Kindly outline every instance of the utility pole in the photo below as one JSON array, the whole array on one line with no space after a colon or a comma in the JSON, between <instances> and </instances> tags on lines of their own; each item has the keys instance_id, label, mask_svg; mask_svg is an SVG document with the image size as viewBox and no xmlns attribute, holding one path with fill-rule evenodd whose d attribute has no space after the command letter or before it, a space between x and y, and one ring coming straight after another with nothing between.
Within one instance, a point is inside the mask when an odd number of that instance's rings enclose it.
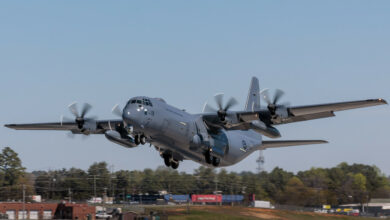
<instances>
[{"instance_id":1,"label":"utility pole","mask_svg":"<svg viewBox=\"0 0 390 220\"><path fill-rule=\"evenodd\" d=\"M103 200L104 205L108 200L107 197L107 187L104 187Z\"/></svg>"},{"instance_id":2,"label":"utility pole","mask_svg":"<svg viewBox=\"0 0 390 220\"><path fill-rule=\"evenodd\" d=\"M110 166L111 170L110 183L112 192L111 193L111 197L115 198L115 194L114 196L115 190L114 192L115 185L113 181L114 170L114 166L113 164Z\"/></svg>"},{"instance_id":3,"label":"utility pole","mask_svg":"<svg viewBox=\"0 0 390 220\"><path fill-rule=\"evenodd\" d=\"M26 219L26 218L25 214L26 215L25 211L26 213L25 208L25 188L26 190L24 183L23 186L23 217L21 218Z\"/></svg>"},{"instance_id":4,"label":"utility pole","mask_svg":"<svg viewBox=\"0 0 390 220\"><path fill-rule=\"evenodd\" d=\"M71 197L72 191L71 193L71 188L68 188L68 198L69 196L68 200L70 204L71 202Z\"/></svg>"},{"instance_id":5,"label":"utility pole","mask_svg":"<svg viewBox=\"0 0 390 220\"><path fill-rule=\"evenodd\" d=\"M230 195L233 195L233 186L231 183L230 188ZM233 206L233 199L231 202L231 206Z\"/></svg>"},{"instance_id":6,"label":"utility pole","mask_svg":"<svg viewBox=\"0 0 390 220\"><path fill-rule=\"evenodd\" d=\"M218 179L216 175L215 177L215 191L217 194L218 190Z\"/></svg>"},{"instance_id":7,"label":"utility pole","mask_svg":"<svg viewBox=\"0 0 390 220\"><path fill-rule=\"evenodd\" d=\"M94 175L94 196L96 199L97 194L96 196L96 175Z\"/></svg>"}]
</instances>

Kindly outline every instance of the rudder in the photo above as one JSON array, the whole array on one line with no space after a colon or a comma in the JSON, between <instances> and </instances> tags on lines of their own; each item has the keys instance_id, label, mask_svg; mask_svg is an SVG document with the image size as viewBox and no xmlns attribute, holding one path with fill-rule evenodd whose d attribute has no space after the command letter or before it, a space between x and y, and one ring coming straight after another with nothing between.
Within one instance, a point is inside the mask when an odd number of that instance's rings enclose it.
<instances>
[{"instance_id":1,"label":"rudder","mask_svg":"<svg viewBox=\"0 0 390 220\"><path fill-rule=\"evenodd\" d=\"M260 98L259 83L258 79L256 77L252 77L247 100L245 108L246 111L256 111L260 109Z\"/></svg>"}]
</instances>

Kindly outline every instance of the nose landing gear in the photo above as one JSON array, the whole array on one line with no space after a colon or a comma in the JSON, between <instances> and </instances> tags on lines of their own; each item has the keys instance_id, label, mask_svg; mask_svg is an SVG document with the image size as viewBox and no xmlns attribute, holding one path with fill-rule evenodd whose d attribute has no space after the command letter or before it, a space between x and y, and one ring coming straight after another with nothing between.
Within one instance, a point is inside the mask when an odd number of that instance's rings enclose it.
<instances>
[{"instance_id":1,"label":"nose landing gear","mask_svg":"<svg viewBox=\"0 0 390 220\"><path fill-rule=\"evenodd\" d=\"M142 145L146 144L146 136L142 134L143 135L135 135L134 140L135 144L137 145L142 144Z\"/></svg>"}]
</instances>

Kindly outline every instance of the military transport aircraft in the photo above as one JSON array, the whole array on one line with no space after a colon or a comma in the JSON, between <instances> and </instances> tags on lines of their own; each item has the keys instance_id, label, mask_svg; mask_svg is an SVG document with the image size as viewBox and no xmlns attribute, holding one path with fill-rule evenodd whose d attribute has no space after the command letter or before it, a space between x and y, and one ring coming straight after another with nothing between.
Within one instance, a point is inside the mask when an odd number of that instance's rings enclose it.
<instances>
[{"instance_id":1,"label":"military transport aircraft","mask_svg":"<svg viewBox=\"0 0 390 220\"><path fill-rule=\"evenodd\" d=\"M230 98L224 105L222 93L214 96L218 109L215 109L206 103L201 114L191 114L170 105L160 98L151 98L142 96L131 98L122 110L116 105L111 111L122 119L101 120L85 117L91 108L90 104L84 104L80 114L75 103L70 105L69 109L76 118L71 122L62 120L56 123L19 124L7 124L6 127L21 130L67 130L74 134L88 135L93 134L104 134L107 139L124 147L131 148L148 143L154 146L164 160L166 166L177 169L180 161L187 159L209 166L227 166L235 164L242 160L255 151L270 148L328 143L322 140L291 140L263 141L262 136L266 136L270 138L278 138L282 136L274 126L283 124L335 116L334 112L356 108L387 104L384 99L372 99L359 101L292 107L278 102L284 93L277 89L272 101L266 89L260 92L258 79L253 77L251 83L245 109L241 111L232 111L228 109L237 104L236 99ZM268 105L260 109L260 95Z\"/></svg>"}]
</instances>

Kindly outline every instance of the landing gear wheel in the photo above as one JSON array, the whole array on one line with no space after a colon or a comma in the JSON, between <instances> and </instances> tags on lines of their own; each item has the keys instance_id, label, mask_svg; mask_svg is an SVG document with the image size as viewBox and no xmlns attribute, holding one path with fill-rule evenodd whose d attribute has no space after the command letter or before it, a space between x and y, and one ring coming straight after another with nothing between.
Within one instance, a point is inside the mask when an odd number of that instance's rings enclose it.
<instances>
[{"instance_id":1,"label":"landing gear wheel","mask_svg":"<svg viewBox=\"0 0 390 220\"><path fill-rule=\"evenodd\" d=\"M206 163L211 164L212 162L212 158L210 150L207 150L205 153L205 159Z\"/></svg>"},{"instance_id":2,"label":"landing gear wheel","mask_svg":"<svg viewBox=\"0 0 390 220\"><path fill-rule=\"evenodd\" d=\"M170 157L168 155L164 155L164 162L167 167L170 167L171 165Z\"/></svg>"},{"instance_id":3,"label":"landing gear wheel","mask_svg":"<svg viewBox=\"0 0 390 220\"><path fill-rule=\"evenodd\" d=\"M173 169L177 169L179 166L179 162L177 161L173 161L171 162L171 166Z\"/></svg>"},{"instance_id":4,"label":"landing gear wheel","mask_svg":"<svg viewBox=\"0 0 390 220\"><path fill-rule=\"evenodd\" d=\"M164 162L167 167L170 167L171 166L170 159L168 158L164 158Z\"/></svg>"},{"instance_id":5,"label":"landing gear wheel","mask_svg":"<svg viewBox=\"0 0 390 220\"><path fill-rule=\"evenodd\" d=\"M139 139L141 144L143 145L146 144L146 137L143 135L141 135Z\"/></svg>"},{"instance_id":6,"label":"landing gear wheel","mask_svg":"<svg viewBox=\"0 0 390 220\"><path fill-rule=\"evenodd\" d=\"M140 144L140 136L139 135L135 135L134 140L135 144L138 145Z\"/></svg>"},{"instance_id":7,"label":"landing gear wheel","mask_svg":"<svg viewBox=\"0 0 390 220\"><path fill-rule=\"evenodd\" d=\"M212 161L213 166L217 167L217 165L218 167L220 163L220 159L216 157L214 157L213 156Z\"/></svg>"}]
</instances>

